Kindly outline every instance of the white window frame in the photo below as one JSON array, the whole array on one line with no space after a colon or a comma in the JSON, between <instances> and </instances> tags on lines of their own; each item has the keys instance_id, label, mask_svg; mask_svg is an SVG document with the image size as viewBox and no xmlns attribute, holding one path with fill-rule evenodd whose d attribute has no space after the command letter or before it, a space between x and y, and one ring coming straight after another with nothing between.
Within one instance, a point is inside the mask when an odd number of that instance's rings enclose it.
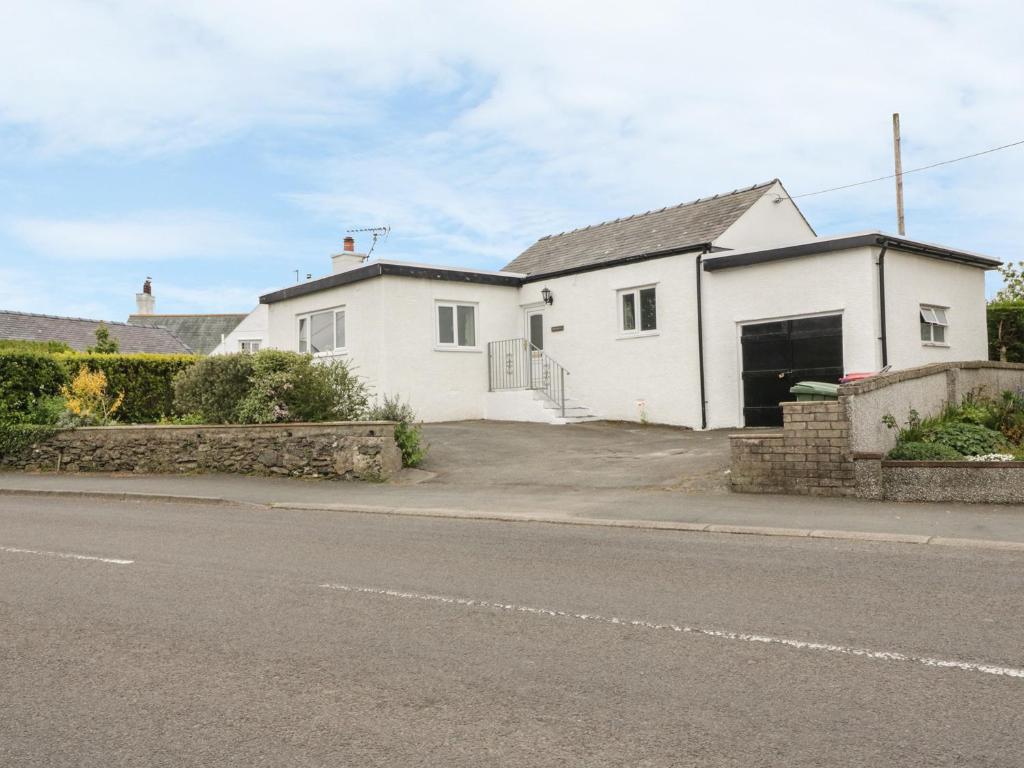
<instances>
[{"instance_id":1,"label":"white window frame","mask_svg":"<svg viewBox=\"0 0 1024 768\"><path fill-rule=\"evenodd\" d=\"M948 317L949 307L921 304L919 308L919 330L926 326L929 330L929 338L920 340L923 346L949 347L949 322ZM935 328L942 328L942 340L936 340L935 334Z\"/></svg>"},{"instance_id":2,"label":"white window frame","mask_svg":"<svg viewBox=\"0 0 1024 768\"><path fill-rule=\"evenodd\" d=\"M260 351L261 347L261 339L239 339L239 352L254 353ZM252 348L254 344L256 348Z\"/></svg>"},{"instance_id":3,"label":"white window frame","mask_svg":"<svg viewBox=\"0 0 1024 768\"><path fill-rule=\"evenodd\" d=\"M439 300L434 303L432 324L434 328L434 350L439 351L474 352L480 352L480 315L478 302ZM460 307L472 309L473 319L474 343L470 345L460 345L458 338L458 311ZM452 308L452 342L441 342L441 325L440 310L444 307Z\"/></svg>"},{"instance_id":4,"label":"white window frame","mask_svg":"<svg viewBox=\"0 0 1024 768\"><path fill-rule=\"evenodd\" d=\"M324 357L347 354L348 350L347 341L349 336L347 319L346 306L341 306L312 311L296 315L297 347L299 352L305 354L311 354L315 357ZM331 314L331 327L333 346L330 350L323 350L316 352L310 352L310 337L313 315ZM337 343L337 324L339 315L343 317L345 342L340 347ZM303 321L305 325L303 330Z\"/></svg>"},{"instance_id":5,"label":"white window frame","mask_svg":"<svg viewBox=\"0 0 1024 768\"><path fill-rule=\"evenodd\" d=\"M616 321L619 338L633 338L660 335L658 304L658 283L653 283L616 290ZM655 297L655 327L642 330L642 317L640 293L646 290L653 290ZM633 295L635 328L631 329L625 328L625 296Z\"/></svg>"}]
</instances>

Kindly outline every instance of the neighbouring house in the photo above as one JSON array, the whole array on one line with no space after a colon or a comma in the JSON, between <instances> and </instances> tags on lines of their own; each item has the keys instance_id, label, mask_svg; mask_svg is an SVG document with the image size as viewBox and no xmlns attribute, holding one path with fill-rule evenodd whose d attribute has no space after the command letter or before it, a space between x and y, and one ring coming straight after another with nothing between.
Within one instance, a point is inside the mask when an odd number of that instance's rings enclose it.
<instances>
[{"instance_id":1,"label":"neighbouring house","mask_svg":"<svg viewBox=\"0 0 1024 768\"><path fill-rule=\"evenodd\" d=\"M111 338L117 341L121 353L132 353L190 354L193 350L172 332L163 328L141 327L124 323L0 310L0 339L40 341L60 341L79 351L84 351L96 344L96 329L102 323L107 327Z\"/></svg>"},{"instance_id":2,"label":"neighbouring house","mask_svg":"<svg viewBox=\"0 0 1024 768\"><path fill-rule=\"evenodd\" d=\"M247 314L155 314L155 297L152 292L152 279L146 278L142 292L136 294L137 313L128 316L128 324L134 326L166 329L182 340L192 350L197 354L211 354L237 326L247 318Z\"/></svg>"},{"instance_id":3,"label":"neighbouring house","mask_svg":"<svg viewBox=\"0 0 1024 768\"><path fill-rule=\"evenodd\" d=\"M801 380L836 381L845 373L987 357L984 272L1000 262L972 253L875 232L836 237L818 237L778 179L741 190L541 238L499 272L417 264L358 255L351 237L333 260L332 274L262 295L259 308L241 323L262 346L348 359L377 391L407 398L423 420L496 419L563 422L587 418L658 422L702 429L781 424L780 402L790 399L789 387ZM243 332L221 351L240 350Z\"/></svg>"}]
</instances>

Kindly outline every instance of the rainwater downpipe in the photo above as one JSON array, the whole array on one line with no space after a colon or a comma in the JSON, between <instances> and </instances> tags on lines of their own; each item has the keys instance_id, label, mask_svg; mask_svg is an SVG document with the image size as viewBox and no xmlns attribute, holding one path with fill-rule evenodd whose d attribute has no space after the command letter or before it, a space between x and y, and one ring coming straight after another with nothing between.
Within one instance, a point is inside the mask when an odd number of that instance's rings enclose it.
<instances>
[{"instance_id":1,"label":"rainwater downpipe","mask_svg":"<svg viewBox=\"0 0 1024 768\"><path fill-rule=\"evenodd\" d=\"M705 245L695 262L696 268L696 298L698 349L699 373L699 387L701 411L701 429L707 429L707 407L705 387L705 366L704 362L702 281L703 263L703 258L709 250L709 246Z\"/></svg>"},{"instance_id":2,"label":"rainwater downpipe","mask_svg":"<svg viewBox=\"0 0 1024 768\"><path fill-rule=\"evenodd\" d=\"M885 259L888 243L883 241L877 262L878 272L878 280L880 324L881 360L883 369L888 366L887 336L886 307L885 300Z\"/></svg>"}]
</instances>

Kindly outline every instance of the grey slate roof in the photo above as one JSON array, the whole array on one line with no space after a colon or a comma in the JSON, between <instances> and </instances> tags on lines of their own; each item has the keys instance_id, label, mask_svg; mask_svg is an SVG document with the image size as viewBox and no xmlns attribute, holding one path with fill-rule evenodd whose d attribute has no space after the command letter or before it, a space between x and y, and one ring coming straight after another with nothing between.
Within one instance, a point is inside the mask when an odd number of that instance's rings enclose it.
<instances>
[{"instance_id":1,"label":"grey slate roof","mask_svg":"<svg viewBox=\"0 0 1024 768\"><path fill-rule=\"evenodd\" d=\"M124 353L189 353L193 351L173 333L163 328L138 327L124 323L0 310L0 338L5 339L44 341L63 341L76 350L83 351L96 344L95 331L101 321L108 327L111 337L118 341L120 351Z\"/></svg>"},{"instance_id":2,"label":"grey slate roof","mask_svg":"<svg viewBox=\"0 0 1024 768\"><path fill-rule=\"evenodd\" d=\"M130 315L127 322L131 325L164 328L170 331L198 354L209 354L221 341L223 335L227 335L236 328L247 315L243 314L170 314Z\"/></svg>"},{"instance_id":3,"label":"grey slate roof","mask_svg":"<svg viewBox=\"0 0 1024 768\"><path fill-rule=\"evenodd\" d=\"M712 242L754 204L777 179L768 182L712 197L610 221L542 238L503 268L507 271L536 275L589 267L640 255Z\"/></svg>"}]
</instances>

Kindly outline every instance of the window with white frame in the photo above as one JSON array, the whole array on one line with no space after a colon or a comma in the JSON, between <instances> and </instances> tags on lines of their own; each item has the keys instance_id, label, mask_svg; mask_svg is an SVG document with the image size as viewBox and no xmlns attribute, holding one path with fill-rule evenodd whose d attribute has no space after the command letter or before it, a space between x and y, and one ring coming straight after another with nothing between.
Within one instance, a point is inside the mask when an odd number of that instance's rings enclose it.
<instances>
[{"instance_id":1,"label":"window with white frame","mask_svg":"<svg viewBox=\"0 0 1024 768\"><path fill-rule=\"evenodd\" d=\"M920 332L922 342L928 344L947 344L948 308L920 305Z\"/></svg>"},{"instance_id":2,"label":"window with white frame","mask_svg":"<svg viewBox=\"0 0 1024 768\"><path fill-rule=\"evenodd\" d=\"M260 340L252 339L247 340L239 340L239 348L241 352L250 353L259 352L261 344Z\"/></svg>"},{"instance_id":3,"label":"window with white frame","mask_svg":"<svg viewBox=\"0 0 1024 768\"><path fill-rule=\"evenodd\" d=\"M636 335L657 332L657 298L655 286L645 286L618 291L619 330L623 335Z\"/></svg>"},{"instance_id":4,"label":"window with white frame","mask_svg":"<svg viewBox=\"0 0 1024 768\"><path fill-rule=\"evenodd\" d=\"M455 349L462 348L476 348L476 305L472 304L448 302L437 302L436 307L436 326L437 330L436 343L438 347Z\"/></svg>"},{"instance_id":5,"label":"window with white frame","mask_svg":"<svg viewBox=\"0 0 1024 768\"><path fill-rule=\"evenodd\" d=\"M346 351L345 309L344 307L310 313L298 316L298 349L299 353L324 354L332 354Z\"/></svg>"}]
</instances>

